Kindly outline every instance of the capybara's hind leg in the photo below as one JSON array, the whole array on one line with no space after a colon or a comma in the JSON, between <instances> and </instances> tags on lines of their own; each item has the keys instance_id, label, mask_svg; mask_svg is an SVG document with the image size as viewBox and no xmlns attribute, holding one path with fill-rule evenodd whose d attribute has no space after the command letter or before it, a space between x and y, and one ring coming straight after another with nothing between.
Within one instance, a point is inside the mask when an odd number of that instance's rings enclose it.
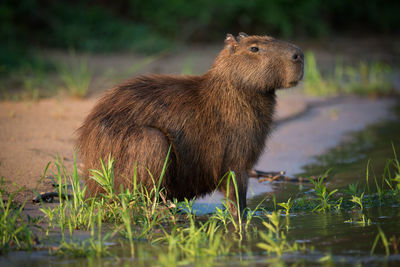
<instances>
[{"instance_id":1,"label":"capybara's hind leg","mask_svg":"<svg viewBox=\"0 0 400 267\"><path fill-rule=\"evenodd\" d=\"M163 180L162 185L165 185L168 178L168 167L173 159L172 152L171 153L167 160L167 157L171 144L170 140L167 135L157 128L149 127L143 127L131 134L131 136L126 141L129 147L126 151L126 154L120 156L122 162L120 175L115 177L115 184L118 190L121 184L126 188L133 188L136 179L137 185L142 184L150 191L157 186L162 173L163 175ZM164 168L164 163L167 163L165 169Z\"/></svg>"}]
</instances>

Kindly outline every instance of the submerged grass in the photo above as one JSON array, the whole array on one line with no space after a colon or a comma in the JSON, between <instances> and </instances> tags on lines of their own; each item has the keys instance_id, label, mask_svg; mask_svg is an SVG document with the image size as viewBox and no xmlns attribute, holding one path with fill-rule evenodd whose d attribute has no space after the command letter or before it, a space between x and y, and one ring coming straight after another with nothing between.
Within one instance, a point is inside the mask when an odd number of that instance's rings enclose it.
<instances>
[{"instance_id":1,"label":"submerged grass","mask_svg":"<svg viewBox=\"0 0 400 267\"><path fill-rule=\"evenodd\" d=\"M103 189L101 196L85 198L86 187L80 183L75 159L74 170L70 175L59 158L56 162L58 188L59 202L56 207L50 208L43 204L42 210L48 223L47 235L51 229L61 231L61 241L54 251L56 255L79 257L99 257L111 254L106 242L119 243L123 246L128 245L131 257L138 257L138 245L143 241L163 248L157 257L159 264L172 266L183 264L191 264L200 262L209 265L220 257L235 253L244 253L246 248L240 244L246 239L246 232L258 237L258 232L252 222L265 220L259 214L261 209L259 204L254 210L247 209L241 213L231 212L240 205L224 199L223 203L224 209L218 209L212 216L198 218L193 208L193 200L185 200L181 202L165 200L163 189L161 186L164 170L159 178L154 180L153 188L149 190L140 184L134 176L132 188L114 188L114 180L113 171L114 161L110 156L106 162L101 161L101 168L97 170L91 170L91 179L95 180ZM223 179L227 179L228 191L233 189L238 197L237 183L234 172L230 172ZM78 240L72 237L78 229L90 231L90 237L85 240ZM102 229L102 223L106 224L108 229L113 229L106 232ZM280 233L276 240L284 238L284 234ZM296 250L297 246L293 244L290 251ZM289 251L278 251L279 254ZM164 171L167 166L165 160ZM269 253L276 254L276 250Z\"/></svg>"},{"instance_id":2,"label":"submerged grass","mask_svg":"<svg viewBox=\"0 0 400 267\"><path fill-rule=\"evenodd\" d=\"M324 176L312 182L313 188L304 195L276 204L283 209L270 213L259 205L238 214L232 212L232 207L239 207L238 203L234 203L224 200L222 204L226 208L217 208L215 212L209 216L198 216L193 207L193 200L186 199L182 202L165 200L164 190L161 186L164 172L153 182L153 188L149 190L140 183L135 174L131 188L114 188L114 161L111 156L105 161L101 161L101 169L90 171L91 178L103 188L102 196L92 197L87 195L86 186L81 183L75 157L72 173L68 172L61 159L57 159L55 165L59 199L57 205L52 207L43 203L41 208L48 228L44 229L45 235L53 235L55 231L60 233L60 239L50 253L64 257L82 257L97 258L107 256L117 257L124 253L147 264L151 261L157 261L158 265L172 266L183 265L212 265L219 260L234 255L244 255L247 259L253 255L268 255L268 259L274 258L281 259L284 255L298 252L307 253L314 249L287 237L291 230L290 223L291 212L299 210L307 210L315 212L325 212L345 210L354 210L354 219L350 222L362 226L372 225L365 211L372 205L389 205L393 203L400 203L400 164L395 151L394 158L387 162L382 180L375 183L379 190L353 183L345 190L337 189L329 190ZM22 220L22 211L20 207L14 209L14 215L8 215L13 197L10 196L6 205L2 205L1 226L5 234L2 239L2 252L12 249L29 249L34 245L31 226ZM380 232L373 244L372 254L380 244L392 246L391 250L395 251L398 240L395 236L389 240ZM227 191L232 190L237 194L237 181L233 172L228 172L224 178L229 186ZM143 244L159 248L156 255L152 250L143 252ZM76 234L83 231L90 234L85 237ZM127 248L122 252L114 247ZM251 247L251 241L257 248Z\"/></svg>"},{"instance_id":3,"label":"submerged grass","mask_svg":"<svg viewBox=\"0 0 400 267\"><path fill-rule=\"evenodd\" d=\"M272 214L265 214L269 220L269 222L263 220L263 224L268 230L268 234L260 232L261 239L265 242L260 242L256 245L266 251L268 254L273 253L280 257L285 253L292 252L296 252L301 250L305 252L306 248L304 244L302 246L295 242L288 242L285 234L282 230L282 225L279 212L272 212Z\"/></svg>"},{"instance_id":4,"label":"submerged grass","mask_svg":"<svg viewBox=\"0 0 400 267\"><path fill-rule=\"evenodd\" d=\"M169 231L163 229L163 236L153 241L154 244L162 243L166 243L168 249L166 254L161 254L159 257L159 261L170 264L174 262L180 264L188 263L199 260L212 261L218 256L227 255L231 252L231 248L234 243L229 241L222 228L220 228L217 220L209 220L203 223L197 223L192 218L188 226L181 227L183 226L174 227Z\"/></svg>"},{"instance_id":5,"label":"submerged grass","mask_svg":"<svg viewBox=\"0 0 400 267\"><path fill-rule=\"evenodd\" d=\"M400 203L400 163L394 145L393 146L393 158L387 160L380 180L374 174L371 182L371 161L368 161L366 170L365 181L361 187L358 182L353 184L349 184L347 188L328 189L328 185L326 179L328 172L314 180L310 179L312 186L310 189L299 193L292 204L290 197L287 202L277 204L286 210L286 214L289 214L289 210L296 211L300 210L318 212L337 211L353 209L358 209L362 215L366 207L386 206ZM368 221L363 215L362 220L365 224Z\"/></svg>"},{"instance_id":6,"label":"submerged grass","mask_svg":"<svg viewBox=\"0 0 400 267\"><path fill-rule=\"evenodd\" d=\"M90 238L82 241L78 239L73 238L72 233L69 241L62 234L62 239L59 246L55 248L54 254L63 256L84 257L100 257L112 255L109 250L109 246L105 244L110 235L110 233L103 235L102 232L102 207L97 207L97 212L94 216L93 221L90 225Z\"/></svg>"}]
</instances>

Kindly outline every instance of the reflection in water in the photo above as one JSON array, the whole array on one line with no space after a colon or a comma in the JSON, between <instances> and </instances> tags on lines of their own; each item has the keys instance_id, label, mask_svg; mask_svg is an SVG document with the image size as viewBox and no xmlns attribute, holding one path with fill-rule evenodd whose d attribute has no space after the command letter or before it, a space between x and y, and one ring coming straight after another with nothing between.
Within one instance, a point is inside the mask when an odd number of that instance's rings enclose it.
<instances>
[{"instance_id":1,"label":"reflection in water","mask_svg":"<svg viewBox=\"0 0 400 267\"><path fill-rule=\"evenodd\" d=\"M329 254L334 262L345 262L350 265L362 262L374 265L400 261L400 255L393 255L388 257L376 256L371 256L370 252L378 232L378 225L382 229L388 240L396 235L399 239L400 231L400 203L394 203L388 206L380 207L378 202L377 207L365 207L362 213L358 209L336 212L317 213L309 212L291 212L286 221L288 239L304 242L309 246L313 246L316 253ZM347 188L349 184L358 183L358 188L366 188L366 170L368 164L370 176L368 185L372 192L376 191L375 177L379 186L385 186L381 179L387 160L394 157L393 149L395 148L398 156L400 151L400 105L393 109L397 119L370 126L360 132L353 133L351 137L345 142L331 150L327 154L317 157L315 163L304 166L304 172L298 175L304 177L323 174L329 168L328 186L329 190ZM268 210L275 210L275 203L286 202L289 198L294 199L300 195L311 191L311 185L307 184L300 185L285 183L276 183L272 185L275 192L257 196L249 201L250 206L254 208L265 196L269 196L267 201L263 205ZM383 245L378 245L373 255L383 255L385 251ZM392 246L392 251L397 249Z\"/></svg>"}]
</instances>

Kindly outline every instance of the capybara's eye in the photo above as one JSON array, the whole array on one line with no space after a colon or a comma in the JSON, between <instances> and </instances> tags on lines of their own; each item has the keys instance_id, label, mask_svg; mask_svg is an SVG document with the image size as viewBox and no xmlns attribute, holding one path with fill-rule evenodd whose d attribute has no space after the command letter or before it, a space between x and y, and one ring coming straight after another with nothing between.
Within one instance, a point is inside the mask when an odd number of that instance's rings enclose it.
<instances>
[{"instance_id":1,"label":"capybara's eye","mask_svg":"<svg viewBox=\"0 0 400 267\"><path fill-rule=\"evenodd\" d=\"M254 46L252 47L251 47L248 49L252 52L258 52L259 50L259 48Z\"/></svg>"}]
</instances>

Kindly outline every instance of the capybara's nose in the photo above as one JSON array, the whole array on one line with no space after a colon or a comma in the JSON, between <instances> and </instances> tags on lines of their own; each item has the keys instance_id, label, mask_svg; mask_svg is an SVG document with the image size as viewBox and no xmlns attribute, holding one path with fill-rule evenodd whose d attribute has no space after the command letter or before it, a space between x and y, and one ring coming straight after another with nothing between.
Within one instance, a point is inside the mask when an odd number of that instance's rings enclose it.
<instances>
[{"instance_id":1,"label":"capybara's nose","mask_svg":"<svg viewBox=\"0 0 400 267\"><path fill-rule=\"evenodd\" d=\"M291 57L291 60L294 62L304 62L304 55L301 49L296 49L293 53Z\"/></svg>"}]
</instances>

